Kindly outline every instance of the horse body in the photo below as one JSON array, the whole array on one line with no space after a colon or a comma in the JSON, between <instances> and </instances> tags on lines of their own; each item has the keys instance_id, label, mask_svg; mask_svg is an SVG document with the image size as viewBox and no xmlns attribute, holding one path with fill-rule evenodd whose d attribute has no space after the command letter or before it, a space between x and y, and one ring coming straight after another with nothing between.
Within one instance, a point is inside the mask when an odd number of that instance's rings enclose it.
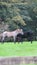
<instances>
[{"instance_id":1,"label":"horse body","mask_svg":"<svg viewBox=\"0 0 37 65\"><path fill-rule=\"evenodd\" d=\"M3 36L12 37L10 36L15 36L16 35L15 32L13 32L5 31L4 33L3 31Z\"/></svg>"},{"instance_id":2,"label":"horse body","mask_svg":"<svg viewBox=\"0 0 37 65\"><path fill-rule=\"evenodd\" d=\"M22 29L18 29L16 30L11 32L7 31L3 32L2 35L2 40L3 42L6 36L9 37L13 37L14 41L16 40L16 36L20 33L21 34L23 34L23 30Z\"/></svg>"}]
</instances>

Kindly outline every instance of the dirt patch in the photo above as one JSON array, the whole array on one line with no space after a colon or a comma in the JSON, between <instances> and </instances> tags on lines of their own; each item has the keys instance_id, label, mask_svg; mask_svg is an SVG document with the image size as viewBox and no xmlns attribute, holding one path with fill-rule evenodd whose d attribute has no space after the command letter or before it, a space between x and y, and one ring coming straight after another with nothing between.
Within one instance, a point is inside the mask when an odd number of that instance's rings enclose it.
<instances>
[{"instance_id":1,"label":"dirt patch","mask_svg":"<svg viewBox=\"0 0 37 65\"><path fill-rule=\"evenodd\" d=\"M28 64L37 64L37 56L32 56L34 57L0 57L0 65L15 65Z\"/></svg>"}]
</instances>

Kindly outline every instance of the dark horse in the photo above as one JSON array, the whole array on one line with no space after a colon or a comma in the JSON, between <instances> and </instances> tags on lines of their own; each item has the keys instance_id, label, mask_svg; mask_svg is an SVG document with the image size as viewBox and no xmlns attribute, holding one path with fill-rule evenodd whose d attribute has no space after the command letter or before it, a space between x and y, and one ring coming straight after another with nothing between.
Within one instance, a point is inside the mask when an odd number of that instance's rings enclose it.
<instances>
[{"instance_id":1,"label":"dark horse","mask_svg":"<svg viewBox=\"0 0 37 65\"><path fill-rule=\"evenodd\" d=\"M22 34L18 34L17 36L17 40L19 41L23 41L21 40L25 38L29 41L31 41L32 44L33 36L33 32L31 31L27 31L25 32L24 32L23 36Z\"/></svg>"}]
</instances>

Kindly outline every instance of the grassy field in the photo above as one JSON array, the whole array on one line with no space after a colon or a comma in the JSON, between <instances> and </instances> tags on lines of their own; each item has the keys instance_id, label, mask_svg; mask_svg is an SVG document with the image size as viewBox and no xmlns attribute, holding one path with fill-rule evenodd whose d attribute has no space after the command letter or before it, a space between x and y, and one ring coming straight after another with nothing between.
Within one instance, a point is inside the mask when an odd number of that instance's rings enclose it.
<instances>
[{"instance_id":1,"label":"grassy field","mask_svg":"<svg viewBox=\"0 0 37 65\"><path fill-rule=\"evenodd\" d=\"M23 64L24 65L37 65L37 64ZM21 65L22 65L22 64L21 64Z\"/></svg>"},{"instance_id":2,"label":"grassy field","mask_svg":"<svg viewBox=\"0 0 37 65\"><path fill-rule=\"evenodd\" d=\"M31 42L23 42L21 45L21 41L18 45L18 43L15 44L11 42L6 42L3 44L2 45L0 41L0 56L37 56L37 41L33 41L31 45Z\"/></svg>"},{"instance_id":3,"label":"grassy field","mask_svg":"<svg viewBox=\"0 0 37 65\"><path fill-rule=\"evenodd\" d=\"M37 65L37 64L23 64L24 65ZM22 65L22 64L21 64L21 65Z\"/></svg>"}]
</instances>

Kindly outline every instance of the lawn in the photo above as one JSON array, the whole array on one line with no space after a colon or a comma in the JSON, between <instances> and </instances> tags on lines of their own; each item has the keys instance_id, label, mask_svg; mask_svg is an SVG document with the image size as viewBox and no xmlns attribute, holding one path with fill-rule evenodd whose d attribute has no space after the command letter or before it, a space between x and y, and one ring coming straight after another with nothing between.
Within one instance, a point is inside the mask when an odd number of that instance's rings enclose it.
<instances>
[{"instance_id":1,"label":"lawn","mask_svg":"<svg viewBox=\"0 0 37 65\"><path fill-rule=\"evenodd\" d=\"M37 41L33 41L31 45L31 42L25 42L21 43L21 41L19 44L17 43L14 44L13 42L6 42L3 44L2 45L0 41L0 56L37 56Z\"/></svg>"},{"instance_id":2,"label":"lawn","mask_svg":"<svg viewBox=\"0 0 37 65\"><path fill-rule=\"evenodd\" d=\"M37 65L37 64L23 64L24 65ZM22 65L22 64L21 64L21 65Z\"/></svg>"},{"instance_id":3,"label":"lawn","mask_svg":"<svg viewBox=\"0 0 37 65\"><path fill-rule=\"evenodd\" d=\"M37 64L23 64L24 65L37 65ZM22 65L22 64L21 64L21 65Z\"/></svg>"}]
</instances>

